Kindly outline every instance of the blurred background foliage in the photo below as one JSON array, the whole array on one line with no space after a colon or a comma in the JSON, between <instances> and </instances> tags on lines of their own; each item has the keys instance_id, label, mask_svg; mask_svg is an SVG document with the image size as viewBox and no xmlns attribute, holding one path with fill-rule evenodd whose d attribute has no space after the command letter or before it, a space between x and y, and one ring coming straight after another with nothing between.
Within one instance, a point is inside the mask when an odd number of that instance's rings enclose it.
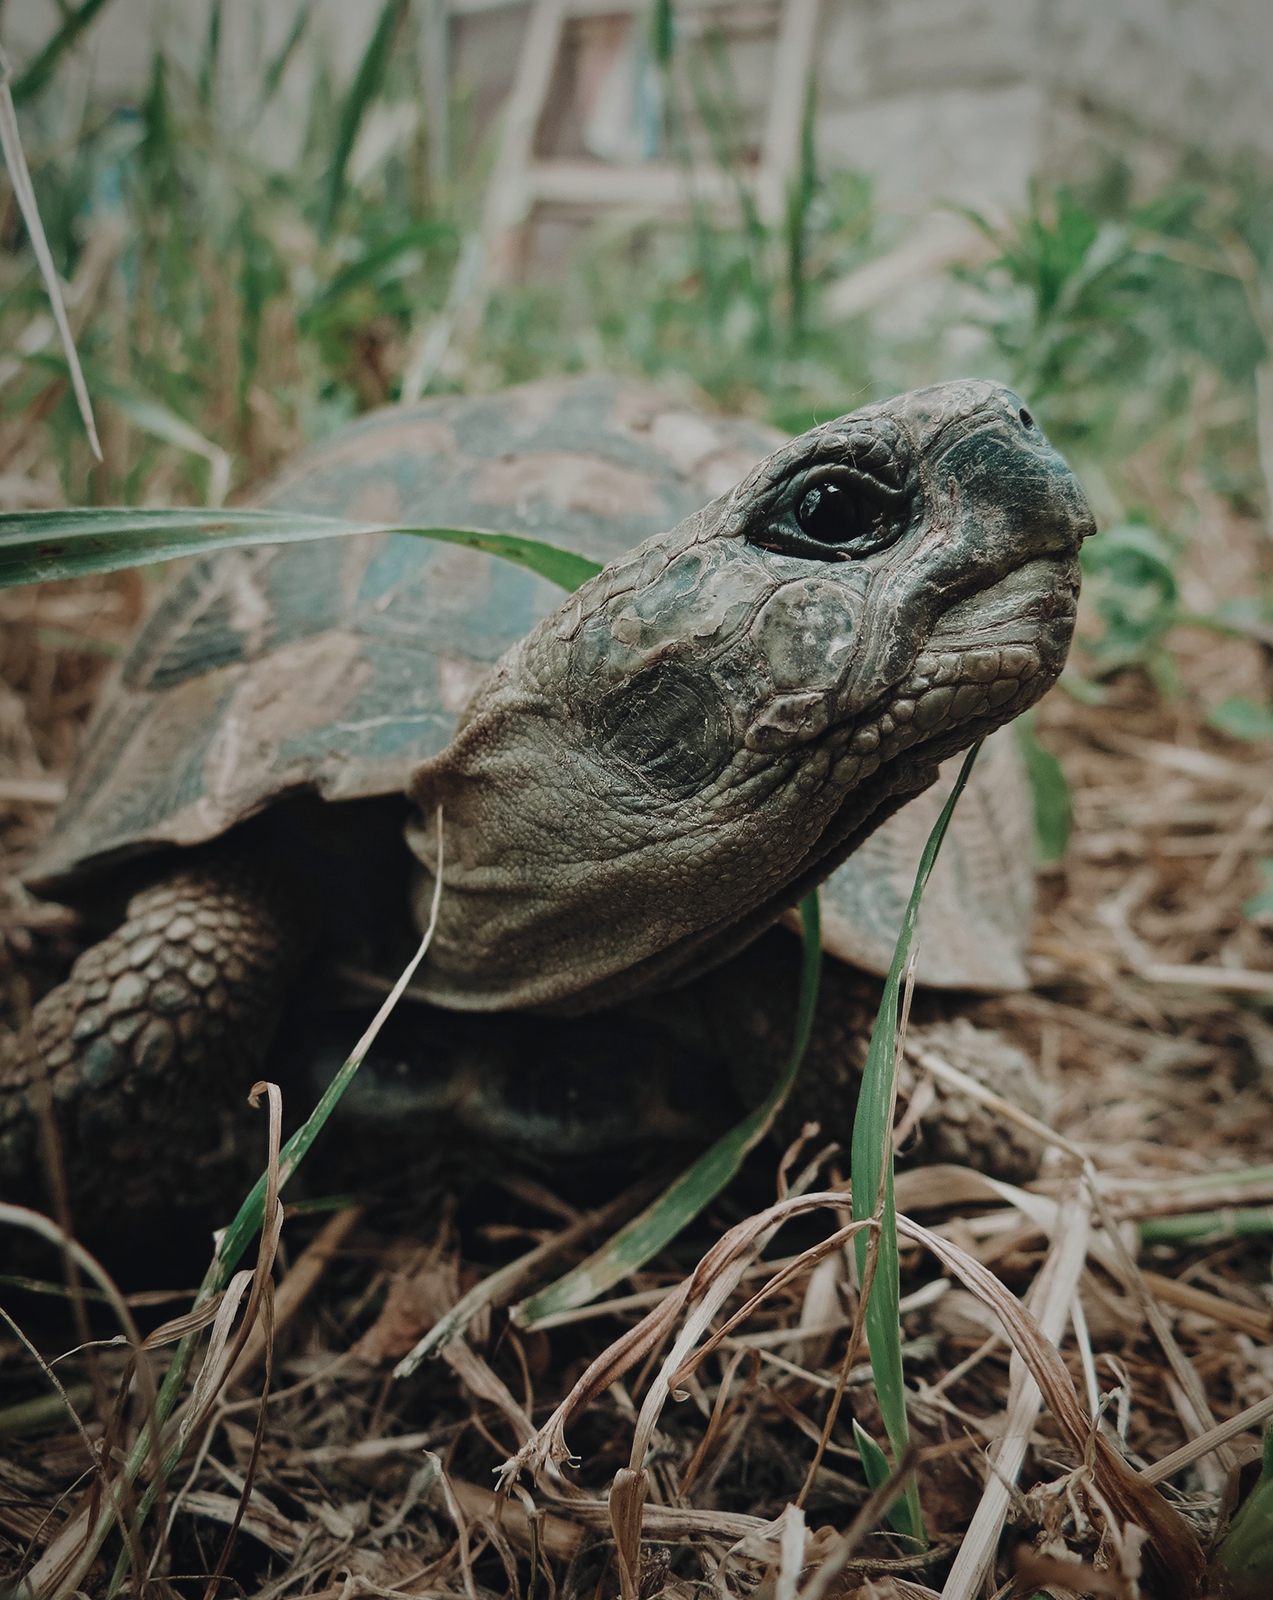
<instances>
[{"instance_id":1,"label":"blurred background foliage","mask_svg":"<svg viewBox=\"0 0 1273 1600\"><path fill-rule=\"evenodd\" d=\"M736 196L731 217L693 205L681 222L599 220L559 280L474 296L472 256L491 151L469 140L457 169L439 182L418 117L407 140L374 136L419 95L419 21L406 0L387 0L349 87L339 92L302 0L280 52L261 63L250 112L225 113L218 87L219 8L214 4L200 64L192 72L156 48L145 93L134 106L75 104L61 90L57 63L91 6L83 5L13 85L36 190L102 427L105 462L95 466L84 442L32 253L9 189L0 214L0 418L0 499L6 504L200 503L244 496L293 452L364 409L423 392L492 388L546 374L598 367L652 377L699 399L795 430L896 389L964 372L1011 381L1081 472L1106 535L1087 547L1086 651L1075 692L1099 695L1099 679L1138 664L1175 693L1169 634L1186 617L1179 574L1205 494L1244 516L1268 516L1259 416L1272 405L1273 182L1253 159L1219 168L1196 156L1147 204L1117 157L1084 186L1033 188L1027 208L1007 222L967 213L990 243L984 264L955 268L924 327L887 335L869 315L836 319L826 289L889 250L903 225L880 210L864 177L816 169L810 102L801 162L780 227L761 222L740 157L726 54L711 33L682 48L665 7L655 7L650 47L662 91L662 140L683 161L692 118ZM301 156L283 173L254 156L257 131L291 59L315 54ZM1204 625L1273 639L1265 595L1245 592L1206 607ZM1251 705L1228 712L1228 732L1261 725Z\"/></svg>"}]
</instances>

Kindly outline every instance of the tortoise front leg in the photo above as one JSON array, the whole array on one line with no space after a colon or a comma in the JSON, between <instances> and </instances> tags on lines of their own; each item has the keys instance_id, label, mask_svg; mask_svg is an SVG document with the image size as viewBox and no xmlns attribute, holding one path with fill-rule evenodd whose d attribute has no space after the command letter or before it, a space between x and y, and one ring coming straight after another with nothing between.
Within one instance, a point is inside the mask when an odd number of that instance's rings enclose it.
<instances>
[{"instance_id":1,"label":"tortoise front leg","mask_svg":"<svg viewBox=\"0 0 1273 1600\"><path fill-rule=\"evenodd\" d=\"M286 888L248 862L215 861L181 871L132 897L123 926L79 957L67 979L34 1007L25 1051L18 1042L0 1064L0 1194L45 1210L51 1198L42 1177L39 1101L47 1089L62 1147L74 1222L91 1235L172 1209L200 1209L259 1168L259 1143L243 1103L273 1037L289 983L308 948L301 919Z\"/></svg>"},{"instance_id":2,"label":"tortoise front leg","mask_svg":"<svg viewBox=\"0 0 1273 1600\"><path fill-rule=\"evenodd\" d=\"M783 930L774 930L729 965L701 982L708 1014L740 1097L748 1106L760 1103L787 1062L795 1018L800 962L799 945ZM819 1123L824 1138L835 1138L847 1150L851 1143L861 1079L881 992L881 982L834 959L825 959L811 1037L794 1088L774 1127L780 1146L795 1138L806 1121ZM1035 1177L1045 1148L1040 1138L938 1082L931 1103L919 1118L918 1141L907 1141L906 1157L924 1162L964 1165L1018 1185ZM953 998L929 992L917 997L907 1039L941 1057L990 1090L1039 1120L1049 1120L1050 1095L1029 1057L996 1030L975 1027L966 1019L942 1020Z\"/></svg>"}]
</instances>

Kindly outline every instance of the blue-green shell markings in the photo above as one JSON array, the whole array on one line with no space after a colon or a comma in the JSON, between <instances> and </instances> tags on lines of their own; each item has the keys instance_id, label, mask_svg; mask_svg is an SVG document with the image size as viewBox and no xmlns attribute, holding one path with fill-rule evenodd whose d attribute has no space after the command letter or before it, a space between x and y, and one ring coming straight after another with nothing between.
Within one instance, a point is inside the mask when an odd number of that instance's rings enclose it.
<instances>
[{"instance_id":1,"label":"blue-green shell markings","mask_svg":"<svg viewBox=\"0 0 1273 1600\"><path fill-rule=\"evenodd\" d=\"M103 700L70 783L71 797L27 876L66 892L78 875L142 848L210 840L285 792L309 788L332 800L397 792L417 762L443 748L472 689L498 657L561 599L557 587L521 568L471 550L404 535L370 534L339 540L229 551L197 562L167 590ZM672 525L738 480L781 439L774 431L741 419L704 419L648 387L599 377L538 383L490 397L450 397L372 414L301 457L260 501L268 507L379 521L480 526L544 539L603 563Z\"/></svg>"}]
</instances>

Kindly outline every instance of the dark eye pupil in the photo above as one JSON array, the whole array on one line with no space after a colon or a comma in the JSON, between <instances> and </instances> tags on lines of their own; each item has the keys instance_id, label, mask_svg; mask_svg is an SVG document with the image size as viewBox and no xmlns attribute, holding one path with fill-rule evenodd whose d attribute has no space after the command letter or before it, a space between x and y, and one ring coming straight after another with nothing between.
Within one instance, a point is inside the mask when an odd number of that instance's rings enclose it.
<instances>
[{"instance_id":1,"label":"dark eye pupil","mask_svg":"<svg viewBox=\"0 0 1273 1600\"><path fill-rule=\"evenodd\" d=\"M852 534L852 501L837 484L827 483L810 489L803 498L799 507L798 520L804 533L817 541L830 544L841 543Z\"/></svg>"}]
</instances>

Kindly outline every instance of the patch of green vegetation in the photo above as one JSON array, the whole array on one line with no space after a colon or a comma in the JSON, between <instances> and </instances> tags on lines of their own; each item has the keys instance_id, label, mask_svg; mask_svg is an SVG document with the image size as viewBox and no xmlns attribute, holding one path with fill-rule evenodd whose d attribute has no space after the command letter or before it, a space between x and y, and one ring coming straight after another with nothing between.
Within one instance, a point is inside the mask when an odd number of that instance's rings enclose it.
<instances>
[{"instance_id":1,"label":"patch of green vegetation","mask_svg":"<svg viewBox=\"0 0 1273 1600\"><path fill-rule=\"evenodd\" d=\"M1028 208L1004 228L976 219L998 250L987 266L959 270L945 303L911 348L874 330L865 316L837 322L826 289L895 242L901 223L882 214L860 174L819 170L814 157L814 100L807 102L801 158L780 221L763 221L746 165L742 116L723 37L677 38L667 6L652 13L649 53L659 80L663 152L687 167L706 153L733 199L729 209L693 202L682 221L599 221L556 282L498 291L432 379L432 388L495 387L549 373L599 367L674 380L794 431L898 385L929 378L928 351L954 326L975 331L960 366L1014 383L1085 478L1106 524L1147 527L1180 554L1195 507L1181 473L1201 467L1211 485L1248 508L1263 503L1255 434L1255 373L1265 359L1270 256L1269 181L1253 161L1223 173L1192 168L1150 205L1134 202L1126 173L1115 165L1087 189L1034 190ZM299 445L369 406L392 400L453 282L462 238L473 233L491 152L469 136L439 186L419 104L419 19L398 0L384 0L349 87L339 90L304 1L248 94L221 84L218 33L211 25L199 69L188 71L161 47L137 104L72 108L55 69L92 6L70 13L54 53L17 80L37 192L57 266L79 297L72 306L81 353L115 392L97 391L108 414L106 466L90 470L63 375L28 358L0 391L0 410L50 436L71 502L206 500L217 449L231 459L233 486L256 482ZM32 358L46 301L12 202L0 222L0 339ZM282 167L261 148L288 66L306 54L312 86L295 156ZM1122 584L1122 623L1097 635L1096 666L1105 674L1141 659L1124 623L1143 604ZM1166 503L1147 504L1134 462L1148 450L1173 492ZM162 409L206 442L202 453L152 425ZM465 106L457 100L451 120L463 134Z\"/></svg>"},{"instance_id":2,"label":"patch of green vegetation","mask_svg":"<svg viewBox=\"0 0 1273 1600\"><path fill-rule=\"evenodd\" d=\"M1210 1574L1217 1594L1229 1600L1254 1600L1268 1594L1273 1586L1273 1428L1264 1435L1261 1471L1257 1482L1235 1515L1212 1560Z\"/></svg>"},{"instance_id":3,"label":"patch of green vegetation","mask_svg":"<svg viewBox=\"0 0 1273 1600\"><path fill-rule=\"evenodd\" d=\"M1214 708L1207 719L1210 725L1234 738L1246 740L1273 740L1273 710L1247 697L1229 697Z\"/></svg>"},{"instance_id":4,"label":"patch of green vegetation","mask_svg":"<svg viewBox=\"0 0 1273 1600\"><path fill-rule=\"evenodd\" d=\"M1014 725L1025 761L1034 800L1035 832L1039 863L1046 864L1057 862L1064 857L1068 844L1072 820L1072 803L1069 789L1060 760L1039 741L1035 728L1035 717L1032 710L1018 718Z\"/></svg>"},{"instance_id":5,"label":"patch of green vegetation","mask_svg":"<svg viewBox=\"0 0 1273 1600\"><path fill-rule=\"evenodd\" d=\"M1069 456L1090 492L1103 532L1082 551L1086 590L1080 644L1098 678L1135 666L1147 668L1163 690L1176 693L1179 683L1167 635L1182 620L1226 630L1227 616L1186 617L1179 607L1180 574L1204 486L1249 513L1263 510L1267 497L1256 440L1259 375L1270 354L1266 305L1273 290L1273 235L1268 224L1273 183L1250 161L1223 173L1187 168L1179 181L1149 204L1133 204L1128 173L1114 162L1088 191L1033 189L1028 209L1003 229L973 216L1000 252L988 265L955 274L975 296L969 316L986 338L986 362L1023 394L1055 443Z\"/></svg>"},{"instance_id":6,"label":"patch of green vegetation","mask_svg":"<svg viewBox=\"0 0 1273 1600\"><path fill-rule=\"evenodd\" d=\"M1263 921L1266 925L1273 924L1273 860L1265 858L1257 863L1261 881L1261 887L1257 894L1246 901L1242 908L1245 916Z\"/></svg>"}]
</instances>

